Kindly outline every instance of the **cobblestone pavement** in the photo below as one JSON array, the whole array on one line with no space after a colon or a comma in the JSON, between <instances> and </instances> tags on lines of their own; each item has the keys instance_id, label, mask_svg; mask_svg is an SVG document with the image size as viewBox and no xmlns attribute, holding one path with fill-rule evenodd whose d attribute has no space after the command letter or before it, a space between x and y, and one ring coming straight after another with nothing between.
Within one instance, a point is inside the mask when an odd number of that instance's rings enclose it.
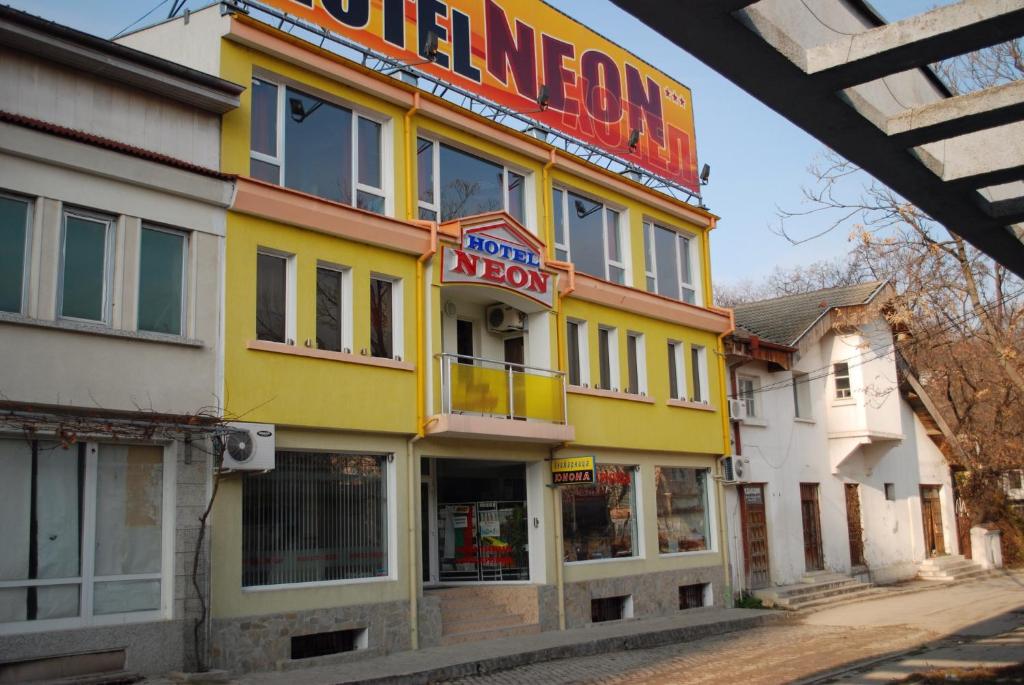
<instances>
[{"instance_id":1,"label":"cobblestone pavement","mask_svg":"<svg viewBox=\"0 0 1024 685\"><path fill-rule=\"evenodd\" d=\"M823 673L857 661L909 649L937 637L933 632L909 626L849 627L791 624L729 634L683 644L590 657L569 659L522 667L507 671L450 681L447 685L617 684L673 685L684 683L744 685L785 683Z\"/></svg>"}]
</instances>

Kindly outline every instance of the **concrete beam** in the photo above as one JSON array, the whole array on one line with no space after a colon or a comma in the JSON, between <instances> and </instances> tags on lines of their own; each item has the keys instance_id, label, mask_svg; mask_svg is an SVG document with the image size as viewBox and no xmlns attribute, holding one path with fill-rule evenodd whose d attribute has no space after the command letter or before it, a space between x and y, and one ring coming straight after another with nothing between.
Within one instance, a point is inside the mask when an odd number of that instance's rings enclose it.
<instances>
[{"instance_id":1,"label":"concrete beam","mask_svg":"<svg viewBox=\"0 0 1024 685\"><path fill-rule=\"evenodd\" d=\"M1008 84L958 96L906 111L887 120L885 130L895 144L908 148L1014 122L1024 120L1024 81L1017 81Z\"/></svg>"},{"instance_id":2,"label":"concrete beam","mask_svg":"<svg viewBox=\"0 0 1024 685\"><path fill-rule=\"evenodd\" d=\"M843 37L806 51L803 62L799 66L832 89L838 90L932 63L1013 39L1024 33L1024 0L963 0L957 4L940 7L898 22L867 30L853 36Z\"/></svg>"},{"instance_id":3,"label":"concrete beam","mask_svg":"<svg viewBox=\"0 0 1024 685\"><path fill-rule=\"evenodd\" d=\"M945 184L949 188L960 191L980 188L1018 181L1024 181L1024 164L1019 164L1014 166L978 172L949 179ZM1004 225L1009 222L1002 221Z\"/></svg>"},{"instance_id":4,"label":"concrete beam","mask_svg":"<svg viewBox=\"0 0 1024 685\"><path fill-rule=\"evenodd\" d=\"M989 216L997 220L1001 223L1009 225L1024 222L1024 197L1019 197L995 201L989 201L979 196L978 201L983 211Z\"/></svg>"}]
</instances>

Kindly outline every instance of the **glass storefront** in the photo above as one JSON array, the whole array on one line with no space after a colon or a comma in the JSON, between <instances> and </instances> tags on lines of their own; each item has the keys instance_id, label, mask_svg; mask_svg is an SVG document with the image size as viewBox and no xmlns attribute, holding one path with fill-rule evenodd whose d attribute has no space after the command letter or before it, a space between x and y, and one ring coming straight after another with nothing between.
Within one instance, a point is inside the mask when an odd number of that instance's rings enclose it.
<instances>
[{"instance_id":1,"label":"glass storefront","mask_svg":"<svg viewBox=\"0 0 1024 685\"><path fill-rule=\"evenodd\" d=\"M635 466L598 464L596 468L596 483L592 485L575 485L563 487L561 491L564 550L564 560L568 562L629 557L636 556L636 510L634 480Z\"/></svg>"}]
</instances>

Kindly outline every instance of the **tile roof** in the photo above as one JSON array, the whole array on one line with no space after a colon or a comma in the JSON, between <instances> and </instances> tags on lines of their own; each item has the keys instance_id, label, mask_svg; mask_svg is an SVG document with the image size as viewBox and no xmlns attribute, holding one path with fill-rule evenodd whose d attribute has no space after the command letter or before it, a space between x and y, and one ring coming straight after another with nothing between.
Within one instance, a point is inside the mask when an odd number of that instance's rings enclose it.
<instances>
[{"instance_id":1,"label":"tile roof","mask_svg":"<svg viewBox=\"0 0 1024 685\"><path fill-rule=\"evenodd\" d=\"M781 345L794 346L813 323L830 308L864 304L870 301L885 282L880 280L865 283L826 289L743 304L734 307L736 326L767 341Z\"/></svg>"}]
</instances>

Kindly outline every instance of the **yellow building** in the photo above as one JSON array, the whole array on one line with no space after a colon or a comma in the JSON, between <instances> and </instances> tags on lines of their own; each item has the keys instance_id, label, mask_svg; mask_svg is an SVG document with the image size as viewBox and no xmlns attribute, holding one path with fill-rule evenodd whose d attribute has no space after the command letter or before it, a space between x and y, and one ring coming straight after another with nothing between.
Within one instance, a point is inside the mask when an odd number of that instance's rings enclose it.
<instances>
[{"instance_id":1,"label":"yellow building","mask_svg":"<svg viewBox=\"0 0 1024 685\"><path fill-rule=\"evenodd\" d=\"M222 14L214 7L127 37L124 42L249 85L238 109L223 116L222 171L238 175L237 193L228 217L223 332L224 415L274 427L276 450L273 471L222 473L212 519L211 650L213 665L250 671L347 650L378 653L586 625L594 621L662 615L727 601L728 591L717 458L727 450L720 337L731 330L730 313L711 307L708 236L716 217L525 135L242 14ZM552 458L594 457L593 480L552 488Z\"/></svg>"}]
</instances>

